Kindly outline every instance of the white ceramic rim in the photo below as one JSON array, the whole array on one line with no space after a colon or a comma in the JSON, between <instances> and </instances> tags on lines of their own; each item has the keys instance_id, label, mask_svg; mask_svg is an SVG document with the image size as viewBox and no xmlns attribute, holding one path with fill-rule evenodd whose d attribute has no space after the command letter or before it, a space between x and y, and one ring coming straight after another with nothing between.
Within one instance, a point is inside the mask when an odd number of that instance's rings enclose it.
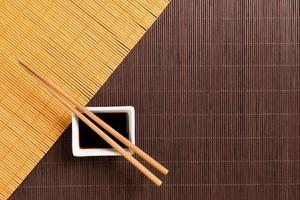
<instances>
[{"instance_id":1,"label":"white ceramic rim","mask_svg":"<svg viewBox=\"0 0 300 200\"><path fill-rule=\"evenodd\" d=\"M80 148L79 141L79 127L78 118L73 112L72 115L72 152L75 157L79 157L98 156L121 156L121 154L117 152L112 148L102 148L88 149L84 149ZM135 116L134 107L130 106L119 106L115 107L85 107L92 112L97 113L120 113L118 112L127 113L128 115L129 135L129 139L134 145L135 143ZM127 148L126 149L129 153L133 154L133 152Z\"/></svg>"}]
</instances>

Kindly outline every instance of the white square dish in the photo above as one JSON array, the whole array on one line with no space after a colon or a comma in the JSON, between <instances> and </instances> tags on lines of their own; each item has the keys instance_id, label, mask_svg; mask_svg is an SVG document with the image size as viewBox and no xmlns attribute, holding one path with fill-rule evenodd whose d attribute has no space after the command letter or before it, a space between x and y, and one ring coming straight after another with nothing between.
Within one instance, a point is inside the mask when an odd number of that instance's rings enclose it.
<instances>
[{"instance_id":1,"label":"white square dish","mask_svg":"<svg viewBox=\"0 0 300 200\"><path fill-rule=\"evenodd\" d=\"M73 113L72 116L72 151L74 156L77 157L99 156L121 156L121 154L117 152L112 148L81 148L80 146L79 135L79 120L77 116ZM128 127L129 139L134 145L135 143L135 116L134 107L130 106L118 106L116 107L87 107L91 112L96 113L127 113L128 117ZM134 153L126 147L125 151L126 150L132 154ZM109 136L111 136L110 133Z\"/></svg>"}]
</instances>

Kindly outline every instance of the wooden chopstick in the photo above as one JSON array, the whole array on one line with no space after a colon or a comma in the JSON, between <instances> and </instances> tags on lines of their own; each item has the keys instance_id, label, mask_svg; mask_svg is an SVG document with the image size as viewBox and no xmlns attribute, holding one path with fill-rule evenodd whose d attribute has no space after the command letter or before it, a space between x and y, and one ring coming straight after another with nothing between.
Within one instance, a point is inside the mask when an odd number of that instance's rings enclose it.
<instances>
[{"instance_id":1,"label":"wooden chopstick","mask_svg":"<svg viewBox=\"0 0 300 200\"><path fill-rule=\"evenodd\" d=\"M48 80L23 60L19 60L20 64L43 83L48 86L52 94L63 104L70 110L75 113L78 117L92 129L101 137L120 153L154 183L159 186L163 183L152 173L146 168L138 161L134 158L125 150L119 145L100 129L87 118L81 112L83 112L96 122L102 127L108 131L127 146L164 174L168 174L168 170L140 149L133 144L128 140L112 128L83 106L75 100L69 95L58 87L52 82ZM80 112L76 109L80 109ZM75 107L71 105L75 105Z\"/></svg>"}]
</instances>

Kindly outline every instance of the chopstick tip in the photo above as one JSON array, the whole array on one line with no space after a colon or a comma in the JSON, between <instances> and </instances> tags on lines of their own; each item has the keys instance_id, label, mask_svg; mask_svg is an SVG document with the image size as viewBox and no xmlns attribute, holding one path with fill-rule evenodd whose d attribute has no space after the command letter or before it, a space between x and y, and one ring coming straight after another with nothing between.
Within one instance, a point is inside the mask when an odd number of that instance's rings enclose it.
<instances>
[{"instance_id":1,"label":"chopstick tip","mask_svg":"<svg viewBox=\"0 0 300 200\"><path fill-rule=\"evenodd\" d=\"M156 184L159 188L161 186L163 182L161 181Z\"/></svg>"},{"instance_id":2,"label":"chopstick tip","mask_svg":"<svg viewBox=\"0 0 300 200\"><path fill-rule=\"evenodd\" d=\"M161 167L157 169L163 174L166 175L169 173L169 170L163 166L159 166Z\"/></svg>"},{"instance_id":3,"label":"chopstick tip","mask_svg":"<svg viewBox=\"0 0 300 200\"><path fill-rule=\"evenodd\" d=\"M166 169L163 174L166 175L169 173L169 170Z\"/></svg>"},{"instance_id":4,"label":"chopstick tip","mask_svg":"<svg viewBox=\"0 0 300 200\"><path fill-rule=\"evenodd\" d=\"M30 72L33 73L33 70L25 60L26 59L20 58L18 58L18 61L20 65Z\"/></svg>"},{"instance_id":5,"label":"chopstick tip","mask_svg":"<svg viewBox=\"0 0 300 200\"><path fill-rule=\"evenodd\" d=\"M18 58L18 63L21 65L25 66L26 64L25 60L22 58Z\"/></svg>"}]
</instances>

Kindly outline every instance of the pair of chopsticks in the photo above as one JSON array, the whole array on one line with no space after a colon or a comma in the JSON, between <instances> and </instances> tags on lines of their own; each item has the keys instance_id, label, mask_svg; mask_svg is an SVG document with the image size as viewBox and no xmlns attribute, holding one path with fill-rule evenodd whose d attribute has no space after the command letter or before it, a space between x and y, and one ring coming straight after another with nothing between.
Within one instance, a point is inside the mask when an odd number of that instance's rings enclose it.
<instances>
[{"instance_id":1,"label":"pair of chopsticks","mask_svg":"<svg viewBox=\"0 0 300 200\"><path fill-rule=\"evenodd\" d=\"M72 112L76 115L94 131L132 164L141 172L147 177L154 183L158 186L162 185L162 181L158 178L151 172L142 164L131 155L99 128L90 120L85 116L82 113L86 114L87 116L103 128L142 158L159 171L165 175L168 173L168 169L167 169L138 147L130 142L130 141L107 124L93 113L83 106L55 84L55 83L45 77L33 68L27 63L24 60L20 59L19 62L22 66L36 78L46 85L51 93L66 107Z\"/></svg>"}]
</instances>

